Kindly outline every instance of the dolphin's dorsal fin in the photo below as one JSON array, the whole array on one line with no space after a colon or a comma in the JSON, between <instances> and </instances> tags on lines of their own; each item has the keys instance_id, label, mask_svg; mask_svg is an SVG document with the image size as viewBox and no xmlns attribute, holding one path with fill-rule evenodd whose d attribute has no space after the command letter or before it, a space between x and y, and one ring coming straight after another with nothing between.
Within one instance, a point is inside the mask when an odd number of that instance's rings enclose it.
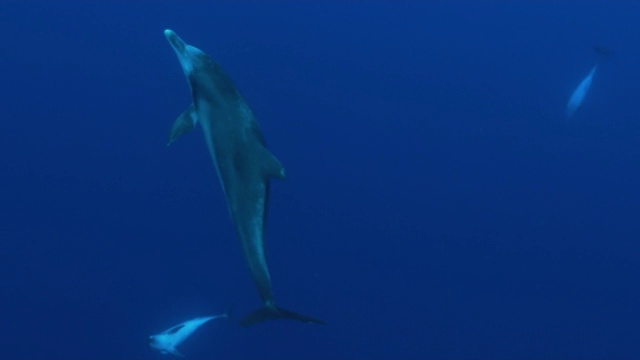
<instances>
[{"instance_id":1,"label":"dolphin's dorsal fin","mask_svg":"<svg viewBox=\"0 0 640 360\"><path fill-rule=\"evenodd\" d=\"M174 348L169 349L169 353L178 357L185 357L177 348L173 347Z\"/></svg>"},{"instance_id":2,"label":"dolphin's dorsal fin","mask_svg":"<svg viewBox=\"0 0 640 360\"><path fill-rule=\"evenodd\" d=\"M194 129L197 122L197 117L194 106L192 103L175 121L172 127L169 137L168 141L167 146L176 140L181 136L189 132Z\"/></svg>"},{"instance_id":3,"label":"dolphin's dorsal fin","mask_svg":"<svg viewBox=\"0 0 640 360\"><path fill-rule=\"evenodd\" d=\"M265 176L272 178L276 178L282 180L286 177L284 168L278 159L265 148L263 147L260 155L262 159L260 159L263 169Z\"/></svg>"}]
</instances>

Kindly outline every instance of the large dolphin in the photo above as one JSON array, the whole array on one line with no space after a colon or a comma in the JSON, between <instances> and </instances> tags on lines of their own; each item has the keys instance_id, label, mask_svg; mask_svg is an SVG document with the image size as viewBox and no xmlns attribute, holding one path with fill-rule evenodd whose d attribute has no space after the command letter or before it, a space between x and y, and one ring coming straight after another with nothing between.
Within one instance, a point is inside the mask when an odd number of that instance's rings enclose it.
<instances>
[{"instance_id":1,"label":"large dolphin","mask_svg":"<svg viewBox=\"0 0 640 360\"><path fill-rule=\"evenodd\" d=\"M157 335L151 335L148 339L148 344L150 348L159 351L163 354L172 354L176 356L183 357L183 355L177 350L177 346L183 342L195 332L200 327L211 320L219 318L228 318L228 312L223 314L219 315L196 318L182 323L172 327Z\"/></svg>"},{"instance_id":2,"label":"large dolphin","mask_svg":"<svg viewBox=\"0 0 640 360\"><path fill-rule=\"evenodd\" d=\"M591 86L593 78L596 72L598 65L596 64L573 92L567 104L566 111L567 117L571 118L579 107L581 106L587 93Z\"/></svg>"},{"instance_id":3,"label":"large dolphin","mask_svg":"<svg viewBox=\"0 0 640 360\"><path fill-rule=\"evenodd\" d=\"M259 127L249 106L224 71L200 49L187 44L172 30L166 29L164 34L177 55L191 89L193 103L187 109L174 123L169 139L169 144L193 128L198 122L202 127L206 142L224 192L229 210L241 244L245 259L263 302L263 307L247 315L241 322L244 326L267 320L282 318L291 319L309 323L323 323L322 321L286 310L276 306L272 292L270 276L265 257L263 234L269 190L269 182L271 178L285 179L285 173L281 163L267 150Z\"/></svg>"}]
</instances>

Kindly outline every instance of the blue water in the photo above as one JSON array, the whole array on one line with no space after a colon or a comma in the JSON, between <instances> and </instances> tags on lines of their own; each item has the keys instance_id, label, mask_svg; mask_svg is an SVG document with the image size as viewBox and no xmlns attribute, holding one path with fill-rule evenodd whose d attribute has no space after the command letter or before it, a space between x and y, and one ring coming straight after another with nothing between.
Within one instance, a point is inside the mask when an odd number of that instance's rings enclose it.
<instances>
[{"instance_id":1,"label":"blue water","mask_svg":"<svg viewBox=\"0 0 640 360\"><path fill-rule=\"evenodd\" d=\"M518 2L473 1L339 3L281 2L86 2L4 1L0 3L0 167L0 348L5 359L161 359L146 347L146 337L193 317L220 313L233 305L234 321L217 320L202 327L179 348L191 359L639 359L640 283L640 122L637 85L640 78L640 3L632 1ZM279 320L241 329L235 322L261 303L241 254L220 186L199 129L166 148L165 144L172 122L192 101L177 59L162 33L166 27L174 30L188 42L204 50L228 72L254 110L270 148L286 167L287 181L273 181L265 243L277 301L284 307L328 322L326 327ZM593 44L611 48L616 54L600 66L584 104L570 121L563 110L571 93L595 62Z\"/></svg>"}]
</instances>

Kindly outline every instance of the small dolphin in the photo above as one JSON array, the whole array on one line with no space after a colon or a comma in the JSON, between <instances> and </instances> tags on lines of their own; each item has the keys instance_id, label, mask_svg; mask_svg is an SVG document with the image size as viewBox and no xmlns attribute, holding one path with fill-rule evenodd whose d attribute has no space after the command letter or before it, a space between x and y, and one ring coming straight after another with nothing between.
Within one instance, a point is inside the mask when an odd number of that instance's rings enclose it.
<instances>
[{"instance_id":1,"label":"small dolphin","mask_svg":"<svg viewBox=\"0 0 640 360\"><path fill-rule=\"evenodd\" d=\"M586 95L590 88L593 80L593 78L599 65L602 61L614 56L614 50L598 45L594 45L593 49L596 55L596 64L573 92L566 107L566 114L568 118L571 118L582 104Z\"/></svg>"},{"instance_id":2,"label":"small dolphin","mask_svg":"<svg viewBox=\"0 0 640 360\"><path fill-rule=\"evenodd\" d=\"M575 89L570 98L566 108L566 114L568 118L571 118L579 107L581 106L587 93L591 86L593 78L597 69L598 65L596 64L591 70L588 74L580 83L576 89Z\"/></svg>"},{"instance_id":3,"label":"small dolphin","mask_svg":"<svg viewBox=\"0 0 640 360\"><path fill-rule=\"evenodd\" d=\"M203 130L206 142L224 192L229 211L242 247L245 259L263 302L263 307L245 317L240 323L244 326L267 320L282 318L291 319L309 323L324 323L321 321L292 312L276 306L271 287L271 281L264 250L264 226L268 201L269 183L272 178L285 179L284 169L280 162L265 146L263 136L252 112L245 100L221 67L199 49L186 43L172 30L166 29L164 34L177 56L190 86L193 102L174 123L169 139L169 144L191 130L199 123Z\"/></svg>"},{"instance_id":4,"label":"small dolphin","mask_svg":"<svg viewBox=\"0 0 640 360\"><path fill-rule=\"evenodd\" d=\"M150 336L148 342L149 347L158 351L163 354L172 354L179 357L183 357L183 355L175 348L189 337L201 326L211 320L219 318L228 318L228 312L220 315L201 317L186 321L167 330L159 334Z\"/></svg>"}]
</instances>

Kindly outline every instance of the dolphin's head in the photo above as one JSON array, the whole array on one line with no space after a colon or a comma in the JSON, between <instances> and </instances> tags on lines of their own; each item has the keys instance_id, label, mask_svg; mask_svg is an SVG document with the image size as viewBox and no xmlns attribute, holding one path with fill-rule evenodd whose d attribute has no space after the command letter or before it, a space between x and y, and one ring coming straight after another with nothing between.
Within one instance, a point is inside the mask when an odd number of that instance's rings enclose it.
<instances>
[{"instance_id":1,"label":"dolphin's head","mask_svg":"<svg viewBox=\"0 0 640 360\"><path fill-rule=\"evenodd\" d=\"M164 353L170 352L170 350L174 348L176 344L171 338L164 334L160 334L158 335L153 335L149 337L147 341L149 349L155 350Z\"/></svg>"},{"instance_id":2,"label":"dolphin's head","mask_svg":"<svg viewBox=\"0 0 640 360\"><path fill-rule=\"evenodd\" d=\"M185 339L174 333L164 333L150 336L147 340L148 345L149 349L158 351L162 354L172 354L180 357L184 356L175 348Z\"/></svg>"},{"instance_id":3,"label":"dolphin's head","mask_svg":"<svg viewBox=\"0 0 640 360\"><path fill-rule=\"evenodd\" d=\"M161 349L161 348L157 340L157 337L154 335L150 336L149 336L147 340L147 344L150 349L155 349L157 350Z\"/></svg>"},{"instance_id":4,"label":"dolphin's head","mask_svg":"<svg viewBox=\"0 0 640 360\"><path fill-rule=\"evenodd\" d=\"M188 82L191 88L194 99L194 104L197 108L198 104L196 97L205 98L211 101L216 101L222 97L235 99L239 95L234 85L224 72L209 56L199 49L184 42L174 31L167 29L163 33L174 50L180 62Z\"/></svg>"},{"instance_id":5,"label":"dolphin's head","mask_svg":"<svg viewBox=\"0 0 640 360\"><path fill-rule=\"evenodd\" d=\"M208 65L210 61L207 55L199 49L186 43L173 31L167 28L164 32L166 38L174 50L180 62L184 72L187 77L190 77L194 72L198 72L202 67Z\"/></svg>"}]
</instances>

